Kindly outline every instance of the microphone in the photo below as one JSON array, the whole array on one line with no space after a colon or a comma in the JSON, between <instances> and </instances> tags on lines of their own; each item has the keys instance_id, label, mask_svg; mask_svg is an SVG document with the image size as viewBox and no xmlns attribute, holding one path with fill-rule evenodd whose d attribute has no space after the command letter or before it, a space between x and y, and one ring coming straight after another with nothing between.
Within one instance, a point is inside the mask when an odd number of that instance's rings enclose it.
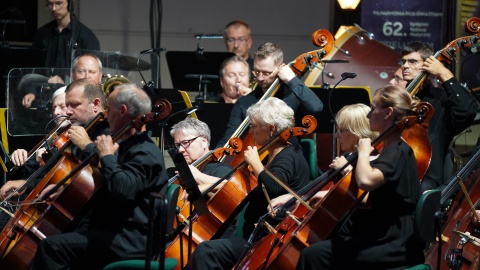
<instances>
[{"instance_id":1,"label":"microphone","mask_svg":"<svg viewBox=\"0 0 480 270\"><path fill-rule=\"evenodd\" d=\"M166 51L166 48L151 48L153 49L144 50L140 51L140 54L144 54L148 53L159 52Z\"/></svg>"},{"instance_id":2,"label":"microphone","mask_svg":"<svg viewBox=\"0 0 480 270\"><path fill-rule=\"evenodd\" d=\"M358 75L355 73L349 72L345 72L341 74L342 80L346 80L348 78L352 79L356 77Z\"/></svg>"},{"instance_id":3,"label":"microphone","mask_svg":"<svg viewBox=\"0 0 480 270\"><path fill-rule=\"evenodd\" d=\"M198 34L194 36L195 38L200 39L222 39L223 37L223 35L217 34Z\"/></svg>"}]
</instances>

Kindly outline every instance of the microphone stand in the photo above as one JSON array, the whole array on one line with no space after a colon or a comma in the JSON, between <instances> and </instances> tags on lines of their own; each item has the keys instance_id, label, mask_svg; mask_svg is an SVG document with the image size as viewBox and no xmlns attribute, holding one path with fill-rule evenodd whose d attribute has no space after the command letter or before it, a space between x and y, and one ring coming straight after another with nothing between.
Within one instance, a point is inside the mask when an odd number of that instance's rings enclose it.
<instances>
[{"instance_id":1,"label":"microphone stand","mask_svg":"<svg viewBox=\"0 0 480 270\"><path fill-rule=\"evenodd\" d=\"M333 112L332 108L331 97L333 92L340 83L345 80L350 78L354 79L357 75L356 73L346 72L345 72L341 74L341 78L334 86L330 91L328 97L328 105L330 113L332 117L333 128L333 132L332 153L332 161L336 156L336 146L335 139L336 131L335 126L336 122L335 119L335 115Z\"/></svg>"}]
</instances>

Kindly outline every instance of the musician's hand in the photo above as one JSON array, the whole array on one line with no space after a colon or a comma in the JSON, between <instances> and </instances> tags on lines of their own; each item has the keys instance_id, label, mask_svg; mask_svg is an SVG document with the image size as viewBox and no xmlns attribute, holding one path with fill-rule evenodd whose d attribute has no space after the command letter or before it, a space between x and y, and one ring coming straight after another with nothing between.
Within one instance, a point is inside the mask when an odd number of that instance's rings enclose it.
<instances>
[{"instance_id":1,"label":"musician's hand","mask_svg":"<svg viewBox=\"0 0 480 270\"><path fill-rule=\"evenodd\" d=\"M335 157L331 164L330 163L329 167L336 170L344 166L347 162L346 158L343 156L338 156L340 157Z\"/></svg>"},{"instance_id":2,"label":"musician's hand","mask_svg":"<svg viewBox=\"0 0 480 270\"><path fill-rule=\"evenodd\" d=\"M99 136L98 136L94 143L95 143L96 149L99 156L100 157L102 157L108 155L114 155L117 150L118 152L119 146L118 144L113 142L113 140L111 136L101 135Z\"/></svg>"},{"instance_id":3,"label":"musician's hand","mask_svg":"<svg viewBox=\"0 0 480 270\"><path fill-rule=\"evenodd\" d=\"M64 186L60 186L55 192L50 195L47 199L52 200L59 196L64 189L65 189ZM55 184L49 184L48 186L43 189L39 195L37 195L38 198L42 198L45 194L55 187Z\"/></svg>"},{"instance_id":4,"label":"musician's hand","mask_svg":"<svg viewBox=\"0 0 480 270\"><path fill-rule=\"evenodd\" d=\"M26 108L30 108L32 104L32 103L35 99L35 95L32 93L28 93L30 94L27 94L23 97L22 102L22 106L24 106Z\"/></svg>"},{"instance_id":5,"label":"musician's hand","mask_svg":"<svg viewBox=\"0 0 480 270\"><path fill-rule=\"evenodd\" d=\"M237 83L236 82L235 87L237 90L237 94L240 96L244 96L250 93L251 91L252 93L252 89L248 87L244 86L239 83Z\"/></svg>"},{"instance_id":6,"label":"musician's hand","mask_svg":"<svg viewBox=\"0 0 480 270\"><path fill-rule=\"evenodd\" d=\"M480 220L476 218L474 217L476 216L472 216L472 222L474 226L480 226ZM475 211L478 217L479 216L480 218L480 210L475 210Z\"/></svg>"},{"instance_id":7,"label":"musician's hand","mask_svg":"<svg viewBox=\"0 0 480 270\"><path fill-rule=\"evenodd\" d=\"M41 165L39 166L43 166L45 164L42 156L44 154L47 152L46 148L42 148L44 147L41 148L36 151L36 161Z\"/></svg>"},{"instance_id":8,"label":"musician's hand","mask_svg":"<svg viewBox=\"0 0 480 270\"><path fill-rule=\"evenodd\" d=\"M296 75L295 74L290 67L285 64L281 64L278 69L277 77L284 82L288 82L293 79Z\"/></svg>"},{"instance_id":9,"label":"musician's hand","mask_svg":"<svg viewBox=\"0 0 480 270\"><path fill-rule=\"evenodd\" d=\"M84 127L80 126L71 126L67 132L68 137L69 137L73 144L74 144L79 147L80 150L84 150L88 144L92 143L92 142L89 136Z\"/></svg>"},{"instance_id":10,"label":"musician's hand","mask_svg":"<svg viewBox=\"0 0 480 270\"><path fill-rule=\"evenodd\" d=\"M4 200L6 196L8 196L11 191L16 190L25 184L27 182L24 180L8 180L0 189L0 199L3 200ZM14 196L19 196L20 194L21 193L15 192Z\"/></svg>"},{"instance_id":11,"label":"musician's hand","mask_svg":"<svg viewBox=\"0 0 480 270\"><path fill-rule=\"evenodd\" d=\"M322 190L313 195L311 199L310 198L310 203L312 206L316 204L319 201L324 198L324 196L329 192L326 190Z\"/></svg>"},{"instance_id":12,"label":"musician's hand","mask_svg":"<svg viewBox=\"0 0 480 270\"><path fill-rule=\"evenodd\" d=\"M256 177L262 170L263 172L264 167L260 159L257 148L256 146L248 146L246 151L245 149L244 154L244 159L247 164L251 166Z\"/></svg>"},{"instance_id":13,"label":"musician's hand","mask_svg":"<svg viewBox=\"0 0 480 270\"><path fill-rule=\"evenodd\" d=\"M425 60L423 64L422 69L432 75L437 77L442 83L454 77L453 73L448 69L437 59L433 56L431 56Z\"/></svg>"},{"instance_id":14,"label":"musician's hand","mask_svg":"<svg viewBox=\"0 0 480 270\"><path fill-rule=\"evenodd\" d=\"M290 194L284 194L271 200L271 205L268 205L267 208L269 213L273 213L274 212L274 208L282 206L284 204L294 196Z\"/></svg>"},{"instance_id":15,"label":"musician's hand","mask_svg":"<svg viewBox=\"0 0 480 270\"><path fill-rule=\"evenodd\" d=\"M359 140L358 147L357 146L358 154L361 155L365 155L370 156L370 153L373 152L374 148L371 145L371 139L369 138L363 138Z\"/></svg>"},{"instance_id":16,"label":"musician's hand","mask_svg":"<svg viewBox=\"0 0 480 270\"><path fill-rule=\"evenodd\" d=\"M15 166L21 166L26 162L28 158L28 154L26 150L22 149L17 149L11 154L10 158Z\"/></svg>"},{"instance_id":17,"label":"musician's hand","mask_svg":"<svg viewBox=\"0 0 480 270\"><path fill-rule=\"evenodd\" d=\"M59 76L57 75L55 75L53 76L48 79L48 83L53 84L65 84L63 79Z\"/></svg>"}]
</instances>

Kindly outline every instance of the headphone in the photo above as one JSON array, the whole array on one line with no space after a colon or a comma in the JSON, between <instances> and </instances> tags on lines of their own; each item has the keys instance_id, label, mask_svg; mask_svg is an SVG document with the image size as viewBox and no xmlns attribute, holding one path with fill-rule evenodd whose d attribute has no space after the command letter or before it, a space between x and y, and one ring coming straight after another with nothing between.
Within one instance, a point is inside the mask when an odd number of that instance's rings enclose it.
<instances>
[{"instance_id":1,"label":"headphone","mask_svg":"<svg viewBox=\"0 0 480 270\"><path fill-rule=\"evenodd\" d=\"M71 17L75 17L74 12L74 0L67 0L68 7L68 11L69 11Z\"/></svg>"}]
</instances>

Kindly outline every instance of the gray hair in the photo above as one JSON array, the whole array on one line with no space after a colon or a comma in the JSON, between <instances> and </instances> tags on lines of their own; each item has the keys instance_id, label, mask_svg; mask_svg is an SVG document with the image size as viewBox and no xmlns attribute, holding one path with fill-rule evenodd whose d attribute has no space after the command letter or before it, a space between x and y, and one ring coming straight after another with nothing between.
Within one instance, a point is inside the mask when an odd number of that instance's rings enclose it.
<instances>
[{"instance_id":1,"label":"gray hair","mask_svg":"<svg viewBox=\"0 0 480 270\"><path fill-rule=\"evenodd\" d=\"M190 133L196 136L201 136L207 139L207 147L209 147L211 138L211 133L209 128L207 124L197 119L190 116L189 116L184 120L183 120L172 126L172 130L171 128L170 133L173 139L175 133L178 132L186 133Z\"/></svg>"},{"instance_id":2,"label":"gray hair","mask_svg":"<svg viewBox=\"0 0 480 270\"><path fill-rule=\"evenodd\" d=\"M120 108L122 104L125 104L128 109L130 116L134 119L144 114L151 112L152 104L150 99L146 93L134 84L121 84L115 88L115 92L118 91L115 97L114 104L115 108Z\"/></svg>"},{"instance_id":3,"label":"gray hair","mask_svg":"<svg viewBox=\"0 0 480 270\"><path fill-rule=\"evenodd\" d=\"M247 109L247 115L250 119L250 120L254 119L259 122L263 124L276 126L277 134L272 135L276 135L294 126L295 122L293 109L287 105L284 101L275 97L271 97L263 101L260 101Z\"/></svg>"}]
</instances>

